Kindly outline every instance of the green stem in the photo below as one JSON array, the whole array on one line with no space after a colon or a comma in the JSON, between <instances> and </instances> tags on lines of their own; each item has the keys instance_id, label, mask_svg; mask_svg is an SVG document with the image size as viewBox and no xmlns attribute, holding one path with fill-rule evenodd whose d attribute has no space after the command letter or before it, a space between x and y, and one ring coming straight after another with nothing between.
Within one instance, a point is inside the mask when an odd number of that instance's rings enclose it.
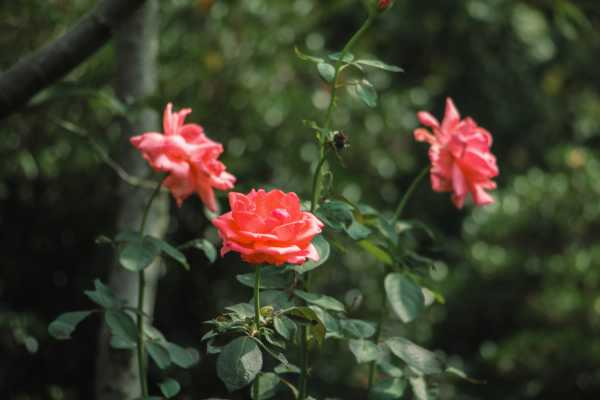
<instances>
[{"instance_id":1,"label":"green stem","mask_svg":"<svg viewBox=\"0 0 600 400\"><path fill-rule=\"evenodd\" d=\"M335 71L332 83L330 100L327 111L324 126L326 131L331 129L333 113L337 99L338 80L344 59L353 47L369 28L376 16L370 15L360 28L351 38L342 51L340 56L336 62L335 67ZM326 138L320 136L320 159L313 178L313 184L310 209L313 213L318 203L322 189L322 170L326 160Z\"/></svg>"},{"instance_id":2,"label":"green stem","mask_svg":"<svg viewBox=\"0 0 600 400\"><path fill-rule=\"evenodd\" d=\"M255 268L255 282L254 291L255 319L256 329L259 330L260 326L260 296L261 274L261 266L257 265Z\"/></svg>"},{"instance_id":3,"label":"green stem","mask_svg":"<svg viewBox=\"0 0 600 400\"><path fill-rule=\"evenodd\" d=\"M340 56L335 65L335 71L331 86L331 94L324 125L326 131L331 130L333 113L336 103L337 98L338 80L344 59L353 47L369 28L373 22L375 15L370 15L360 28L350 39L343 49ZM315 211L323 189L323 168L326 163L326 154L327 138L320 135L320 158L314 173L313 179L310 212ZM308 378L308 342L308 326L302 327L301 347L302 355L302 361L300 383L300 393L299 400L304 400L307 394ZM305 273L305 282L310 282L310 273Z\"/></svg>"},{"instance_id":4,"label":"green stem","mask_svg":"<svg viewBox=\"0 0 600 400\"><path fill-rule=\"evenodd\" d=\"M315 211L319 196L320 190L317 190L317 186L322 185L322 176L321 172L322 168L325 163L326 158L324 154L320 159L316 169L313 177L312 194L311 205L310 209L311 213Z\"/></svg>"},{"instance_id":5,"label":"green stem","mask_svg":"<svg viewBox=\"0 0 600 400\"><path fill-rule=\"evenodd\" d=\"M404 195L401 200L395 212L393 217L393 221L397 221L401 215L403 210L411 196L420 182L425 176L429 171L429 166L421 171L413 181Z\"/></svg>"},{"instance_id":6,"label":"green stem","mask_svg":"<svg viewBox=\"0 0 600 400\"><path fill-rule=\"evenodd\" d=\"M261 274L261 265L257 265L255 271L254 299L255 317L256 332L259 333L260 331L260 296ZM261 376L257 375L253 387L253 400L259 400L260 394L260 377Z\"/></svg>"},{"instance_id":7,"label":"green stem","mask_svg":"<svg viewBox=\"0 0 600 400\"><path fill-rule=\"evenodd\" d=\"M137 349L138 369L141 393L143 398L148 397L149 393L148 389L147 374L146 356L144 340L144 325L143 316L144 306L145 288L146 284L145 279L145 272L143 270L138 273L138 297L137 310L139 311L137 314L137 326L138 330L137 343ZM140 236L143 237L144 231L151 206L160 191L163 182L166 177L163 177L154 190L148 202L145 207L140 227Z\"/></svg>"},{"instance_id":8,"label":"green stem","mask_svg":"<svg viewBox=\"0 0 600 400\"><path fill-rule=\"evenodd\" d=\"M386 296L385 289L383 286L381 291L382 295L382 304L376 328L376 332L374 338L375 344L378 344L381 334L383 323L387 314L387 301ZM369 400L371 391L374 381L374 377L376 369L376 361L371 361L369 365L368 385L367 390L367 398Z\"/></svg>"},{"instance_id":9,"label":"green stem","mask_svg":"<svg viewBox=\"0 0 600 400\"><path fill-rule=\"evenodd\" d=\"M351 38L342 51L341 55L335 65L335 75L334 73L332 88L330 102L327 111L324 128L329 129L331 126L333 111L335 107L337 92L337 83L341 67L346 55L350 52L353 47L369 28L373 22L375 16L371 14L356 33Z\"/></svg>"},{"instance_id":10,"label":"green stem","mask_svg":"<svg viewBox=\"0 0 600 400\"><path fill-rule=\"evenodd\" d=\"M301 373L299 387L300 393L299 400L305 400L307 395L308 377L308 326L302 326L301 345Z\"/></svg>"},{"instance_id":11,"label":"green stem","mask_svg":"<svg viewBox=\"0 0 600 400\"><path fill-rule=\"evenodd\" d=\"M148 396L148 387L146 373L146 368L144 338L144 327L142 315L137 314L137 326L138 330L137 345L137 349L138 369L141 391L144 398ZM145 275L143 270L138 273L138 302L137 309L143 311L145 290Z\"/></svg>"}]
</instances>

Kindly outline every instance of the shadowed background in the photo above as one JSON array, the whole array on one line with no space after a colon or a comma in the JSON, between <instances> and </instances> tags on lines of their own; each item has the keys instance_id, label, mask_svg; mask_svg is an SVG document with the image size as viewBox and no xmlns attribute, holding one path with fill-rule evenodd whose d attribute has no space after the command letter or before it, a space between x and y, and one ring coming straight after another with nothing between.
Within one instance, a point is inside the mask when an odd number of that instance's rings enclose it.
<instances>
[{"instance_id":1,"label":"shadowed background","mask_svg":"<svg viewBox=\"0 0 600 400\"><path fill-rule=\"evenodd\" d=\"M447 303L431 307L425 316L407 326L391 321L385 331L408 335L415 342L442 352L486 385L441 380L441 399L596 399L600 393L600 153L600 8L595 0L557 1L482 0L415 2L399 0L356 48L354 53L402 66L406 73L367 72L380 94L379 106L371 110L344 93L334 122L348 134L351 146L340 155L344 164L332 162L336 192L382 210L394 208L414 176L427 164L427 146L413 142L417 110L426 109L441 117L445 96L452 96L463 115L469 115L493 133L500 170L496 205L483 209L456 211L446 194L434 194L427 184L420 185L404 216L423 220L435 230L435 240L417 237L438 261L430 274ZM113 255L109 248L94 246L95 236L115 233L117 175L99 158L88 140L63 129L57 122L66 120L83 130L115 158L120 153L117 114L124 111L113 95L114 50L111 44L56 85L40 94L26 110L0 122L0 254L0 395L8 400L71 400L92 398L98 320L86 321L68 343L49 339L45 326L60 312L90 307L81 289L90 288L95 277L104 278ZM272 0L180 0L161 3L159 90L143 103L161 111L167 101L195 109L189 120L202 124L210 136L226 145L223 160L238 179L237 191L268 185L298 192L305 199L311 193L308 172L318 160L318 147L302 119L321 120L329 97L312 64L297 59L292 48L320 56L338 50L366 16L360 1ZM155 324L174 341L200 348L203 324L225 306L250 299L250 290L238 284L234 275L247 270L232 254L210 266L201 254L191 254L192 272L167 264L168 274L160 281ZM95 3L89 0L22 0L0 4L0 71L64 31ZM381 300L377 287L381 272L373 260L350 251L338 254L314 275L321 291L343 300L351 289L361 290L364 300L355 314L373 318ZM341 342L330 341L317 358L311 393L323 398L361 399L367 376L366 368L354 365L352 355ZM180 399L200 399L212 396L241 400L245 394L228 395L214 373L215 357L205 357L197 368L176 373L184 389ZM178 210L171 201L170 241L180 242L205 235L217 244L215 230L207 224L199 201L191 198Z\"/></svg>"}]
</instances>

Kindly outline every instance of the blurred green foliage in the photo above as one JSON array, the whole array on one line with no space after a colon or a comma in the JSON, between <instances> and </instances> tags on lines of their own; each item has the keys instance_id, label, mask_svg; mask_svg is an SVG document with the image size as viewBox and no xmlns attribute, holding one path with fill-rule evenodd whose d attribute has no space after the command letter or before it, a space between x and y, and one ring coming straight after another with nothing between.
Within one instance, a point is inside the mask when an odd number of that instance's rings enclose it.
<instances>
[{"instance_id":1,"label":"blurred green foliage","mask_svg":"<svg viewBox=\"0 0 600 400\"><path fill-rule=\"evenodd\" d=\"M404 74L367 71L380 94L380 106L371 110L344 94L334 121L350 137L350 147L341 154L343 163L332 162L336 191L351 200L366 202L381 210L393 209L411 180L427 162L425 147L413 142L412 131L417 125L415 112L424 108L440 116L445 96L453 96L460 110L494 133L494 148L501 170L496 206L475 210L455 211L446 194L434 194L423 184L404 212L407 219L422 219L435 229L435 241L423 233L409 239L433 250L430 255L439 261L430 273L447 304L432 306L425 317L409 324L389 323L383 333L407 334L422 346L444 350L452 361L485 382L484 386L446 380L439 388L442 399L596 399L600 393L600 251L595 241L599 223L600 127L600 7L597 0L479 0L420 2L398 0L353 52L404 67ZM0 282L0 392L9 400L91 398L97 325L88 322L70 346L50 341L43 327L59 313L86 303L80 292L94 277L104 277L111 253L92 244L97 234L112 233L117 203L115 173L102 163L87 141L62 129L57 121L65 120L83 129L115 157L121 150L116 116L124 111L112 94L115 55L109 45L58 85L39 95L28 109L0 123L0 213L3 262ZM309 196L309 172L319 155L311 130L300 123L303 119L318 120L329 97L313 65L296 59L293 48L321 56L338 50L366 16L360 0L175 0L161 3L160 90L145 102L160 111L167 101L194 109L191 119L203 125L208 134L226 145L225 162L239 180L238 191L269 184ZM224 307L252 297L236 283L235 274L248 271L232 256L210 268L199 255L190 272L174 271L161 282L156 324L178 342L199 347L204 322ZM95 2L88 0L22 0L0 3L0 71L21 57L67 29ZM337 249L331 257L340 265L314 274L321 291L347 301L358 317L372 316L380 305L380 271L374 259ZM315 358L314 394L351 399L358 398L354 386L366 384L367 370L353 365L351 351L332 342ZM204 222L199 202L189 201L175 210L170 232L183 240L206 234L216 242L215 231ZM226 395L214 373L214 358L207 357L200 367L177 378L191 398Z\"/></svg>"}]
</instances>

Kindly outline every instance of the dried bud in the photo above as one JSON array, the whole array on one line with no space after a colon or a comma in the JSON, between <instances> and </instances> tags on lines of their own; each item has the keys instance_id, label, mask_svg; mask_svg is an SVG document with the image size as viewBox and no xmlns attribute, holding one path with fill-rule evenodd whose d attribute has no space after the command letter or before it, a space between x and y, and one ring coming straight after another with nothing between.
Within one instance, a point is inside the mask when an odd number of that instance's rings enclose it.
<instances>
[{"instance_id":1,"label":"dried bud","mask_svg":"<svg viewBox=\"0 0 600 400\"><path fill-rule=\"evenodd\" d=\"M340 131L339 131L337 132L336 132L333 138L333 143L335 147L338 151L344 150L348 145L348 137L344 132Z\"/></svg>"}]
</instances>

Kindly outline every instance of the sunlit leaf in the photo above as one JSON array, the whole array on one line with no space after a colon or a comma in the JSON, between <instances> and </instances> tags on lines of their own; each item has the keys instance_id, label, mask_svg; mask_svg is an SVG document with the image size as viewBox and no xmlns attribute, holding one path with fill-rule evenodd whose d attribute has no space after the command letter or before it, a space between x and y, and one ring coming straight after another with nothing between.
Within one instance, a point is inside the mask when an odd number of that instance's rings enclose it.
<instances>
[{"instance_id":1,"label":"sunlit leaf","mask_svg":"<svg viewBox=\"0 0 600 400\"><path fill-rule=\"evenodd\" d=\"M255 378L262 368L263 360L262 354L256 342L248 337L240 337L227 344L221 351L217 360L217 374L230 392L240 389L250 384Z\"/></svg>"},{"instance_id":2,"label":"sunlit leaf","mask_svg":"<svg viewBox=\"0 0 600 400\"><path fill-rule=\"evenodd\" d=\"M153 240L146 238L139 238L139 239L126 242L120 252L119 257L120 264L126 269L136 272L140 271L148 267L153 262L155 258L159 256L161 251L160 247Z\"/></svg>"},{"instance_id":3,"label":"sunlit leaf","mask_svg":"<svg viewBox=\"0 0 600 400\"><path fill-rule=\"evenodd\" d=\"M378 60L361 60L363 59L355 61L355 63L375 68L391 72L404 72L404 70L400 67L394 65L390 65Z\"/></svg>"},{"instance_id":4,"label":"sunlit leaf","mask_svg":"<svg viewBox=\"0 0 600 400\"><path fill-rule=\"evenodd\" d=\"M410 278L400 273L389 273L384 280L387 298L393 310L403 322L407 323L412 321L425 309L425 301L423 293L420 287Z\"/></svg>"},{"instance_id":5,"label":"sunlit leaf","mask_svg":"<svg viewBox=\"0 0 600 400\"><path fill-rule=\"evenodd\" d=\"M149 236L146 236L145 239L152 241L160 248L161 252L165 254L188 270L190 269L187 259L183 253L179 250L165 241L160 239Z\"/></svg>"},{"instance_id":6,"label":"sunlit leaf","mask_svg":"<svg viewBox=\"0 0 600 400\"><path fill-rule=\"evenodd\" d=\"M315 57L307 54L300 51L298 47L295 47L294 49L296 56L302 60L316 63L320 63L324 62L324 58Z\"/></svg>"},{"instance_id":7,"label":"sunlit leaf","mask_svg":"<svg viewBox=\"0 0 600 400\"><path fill-rule=\"evenodd\" d=\"M322 79L329 83L333 82L335 75L335 68L330 64L325 62L321 62L317 64L317 68L320 75Z\"/></svg>"},{"instance_id":8,"label":"sunlit leaf","mask_svg":"<svg viewBox=\"0 0 600 400\"><path fill-rule=\"evenodd\" d=\"M323 308L329 310L340 312L345 312L345 308L343 303L332 297L315 293L306 292L299 290L295 290L294 293L296 296L304 300L309 303L314 304Z\"/></svg>"},{"instance_id":9,"label":"sunlit leaf","mask_svg":"<svg viewBox=\"0 0 600 400\"><path fill-rule=\"evenodd\" d=\"M405 390L407 386L407 382L405 379L397 378L380 381L372 387L372 396L370 396L370 399L375 400L393 400L400 399L403 397Z\"/></svg>"},{"instance_id":10,"label":"sunlit leaf","mask_svg":"<svg viewBox=\"0 0 600 400\"><path fill-rule=\"evenodd\" d=\"M266 400L275 397L280 386L281 379L277 375L273 373L260 373L254 381L251 391L251 398L254 400ZM258 396L256 397L255 389L254 386L260 381L259 385Z\"/></svg>"},{"instance_id":11,"label":"sunlit leaf","mask_svg":"<svg viewBox=\"0 0 600 400\"><path fill-rule=\"evenodd\" d=\"M175 380L171 378L170 378L158 384L161 391L161 392L167 399L172 398L178 394L180 392L181 388L179 383Z\"/></svg>"},{"instance_id":12,"label":"sunlit leaf","mask_svg":"<svg viewBox=\"0 0 600 400\"><path fill-rule=\"evenodd\" d=\"M113 335L122 337L127 339L133 342L137 342L137 329L136 325L131 316L127 313L123 311L119 310L107 310L105 313L105 320Z\"/></svg>"},{"instance_id":13,"label":"sunlit leaf","mask_svg":"<svg viewBox=\"0 0 600 400\"><path fill-rule=\"evenodd\" d=\"M153 359L156 364L160 369L164 369L168 368L171 364L171 359L168 351L166 347L161 343L152 341L146 343L146 348L151 359Z\"/></svg>"},{"instance_id":14,"label":"sunlit leaf","mask_svg":"<svg viewBox=\"0 0 600 400\"><path fill-rule=\"evenodd\" d=\"M394 337L386 340L385 342L393 354L402 360L408 365L421 373L426 375L433 374L438 374L443 372L443 368L442 363L436 354L415 344L407 339L400 337Z\"/></svg>"},{"instance_id":15,"label":"sunlit leaf","mask_svg":"<svg viewBox=\"0 0 600 400\"><path fill-rule=\"evenodd\" d=\"M376 360L380 353L378 346L373 342L369 340L359 339L355 339L353 340L349 340L348 343L350 351L352 352L356 359L357 363L364 363Z\"/></svg>"},{"instance_id":16,"label":"sunlit leaf","mask_svg":"<svg viewBox=\"0 0 600 400\"><path fill-rule=\"evenodd\" d=\"M77 311L75 312L69 312L62 314L49 324L48 331L51 336L57 339L62 340L70 339L71 335L80 323L92 313L91 311Z\"/></svg>"}]
</instances>

